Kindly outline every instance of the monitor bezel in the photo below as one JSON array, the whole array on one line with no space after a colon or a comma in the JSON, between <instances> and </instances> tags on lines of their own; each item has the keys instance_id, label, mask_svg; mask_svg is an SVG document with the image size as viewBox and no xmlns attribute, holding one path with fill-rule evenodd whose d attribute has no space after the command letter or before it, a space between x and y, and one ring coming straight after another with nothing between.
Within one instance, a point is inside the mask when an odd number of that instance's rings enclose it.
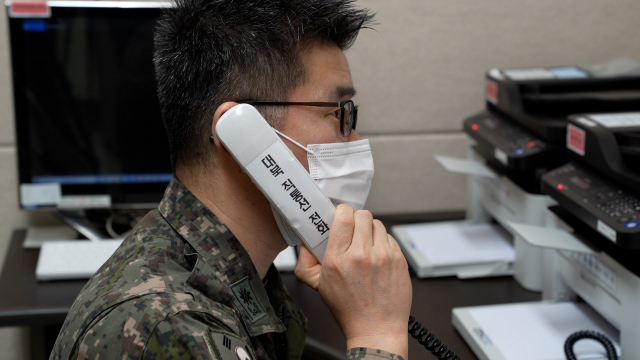
<instances>
[{"instance_id":1,"label":"monitor bezel","mask_svg":"<svg viewBox=\"0 0 640 360\"><path fill-rule=\"evenodd\" d=\"M11 50L12 88L14 111L14 116L18 178L18 190L22 184L33 184L31 170L31 148L29 134L29 122L23 120L28 118L29 111L24 89L26 82L24 65L19 59L24 56L24 45L17 41L13 41L12 34L20 30L21 22L24 18L8 18L9 41ZM109 206L96 206L76 208L82 210L111 208L115 209L130 208L152 208L157 206L168 184L163 182L161 183L120 184L88 185L61 185L65 191L65 195L96 196L109 195L111 199ZM116 10L129 9L159 9L172 7L170 2L122 1L47 1L48 5L51 9L52 16L55 16L56 8L84 8L92 12L99 9L112 9ZM55 205L24 206L20 198L22 194L18 191L18 206L24 210L49 210L53 209L68 210L59 208ZM5 1L5 6L11 6L11 1ZM149 201L150 196L158 201Z\"/></svg>"}]
</instances>

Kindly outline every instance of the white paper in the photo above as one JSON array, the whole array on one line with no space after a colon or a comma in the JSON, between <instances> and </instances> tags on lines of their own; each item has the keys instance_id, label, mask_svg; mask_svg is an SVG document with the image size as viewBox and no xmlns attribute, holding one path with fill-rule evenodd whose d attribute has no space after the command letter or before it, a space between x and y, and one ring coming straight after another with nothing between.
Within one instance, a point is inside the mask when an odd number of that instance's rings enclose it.
<instances>
[{"instance_id":1,"label":"white paper","mask_svg":"<svg viewBox=\"0 0 640 360\"><path fill-rule=\"evenodd\" d=\"M555 77L553 73L544 68L529 68L527 69L514 69L502 70L502 73L509 78L516 81L521 80L529 80L550 79L554 79Z\"/></svg>"},{"instance_id":2,"label":"white paper","mask_svg":"<svg viewBox=\"0 0 640 360\"><path fill-rule=\"evenodd\" d=\"M62 196L58 204L57 205L59 209L75 209L98 208L107 208L111 206L111 195L70 195L68 196Z\"/></svg>"},{"instance_id":3,"label":"white paper","mask_svg":"<svg viewBox=\"0 0 640 360\"><path fill-rule=\"evenodd\" d=\"M628 75L626 76L640 75L640 63L632 59L627 58L623 57L619 57L605 63L593 65L585 68L592 73L592 75L596 77L604 77L621 76Z\"/></svg>"},{"instance_id":4,"label":"white paper","mask_svg":"<svg viewBox=\"0 0 640 360\"><path fill-rule=\"evenodd\" d=\"M507 360L528 360L565 359L564 350L564 342L569 335L580 330L594 330L603 333L611 339L620 355L618 331L587 305L583 303L565 302L559 303L532 303L479 307L470 309L469 312L486 336L500 351ZM577 342L574 348L577 357L582 360L605 358L606 353L602 345L593 340L587 339Z\"/></svg>"},{"instance_id":5,"label":"white paper","mask_svg":"<svg viewBox=\"0 0 640 360\"><path fill-rule=\"evenodd\" d=\"M574 66L566 67L550 68L548 69L556 78L561 79L569 79L588 78L589 74L585 71L581 69Z\"/></svg>"},{"instance_id":6,"label":"white paper","mask_svg":"<svg viewBox=\"0 0 640 360\"><path fill-rule=\"evenodd\" d=\"M450 172L459 174L494 178L498 177L494 172L484 165L476 161L465 159L437 155L433 155L434 159L446 170Z\"/></svg>"},{"instance_id":7,"label":"white paper","mask_svg":"<svg viewBox=\"0 0 640 360\"><path fill-rule=\"evenodd\" d=\"M287 247L284 251L280 252L274 261L274 264L280 272L286 272L293 271L297 262L297 258L294 247Z\"/></svg>"},{"instance_id":8,"label":"white paper","mask_svg":"<svg viewBox=\"0 0 640 360\"><path fill-rule=\"evenodd\" d=\"M478 224L459 222L424 224L406 226L405 230L411 241L414 248L422 253L429 262L436 266L441 265L464 264L479 262L498 261L511 262L515 260L515 251L508 233L496 225L484 223Z\"/></svg>"},{"instance_id":9,"label":"white paper","mask_svg":"<svg viewBox=\"0 0 640 360\"><path fill-rule=\"evenodd\" d=\"M521 224L509 222L509 225L513 231L519 235L526 241L532 245L547 248L572 251L591 254L595 252L574 236L565 230L551 228L547 228L533 225Z\"/></svg>"},{"instance_id":10,"label":"white paper","mask_svg":"<svg viewBox=\"0 0 640 360\"><path fill-rule=\"evenodd\" d=\"M61 196L61 187L59 183L26 183L20 185L20 199L21 205L25 207L38 206L42 205L43 206L56 205L59 203Z\"/></svg>"},{"instance_id":11,"label":"white paper","mask_svg":"<svg viewBox=\"0 0 640 360\"><path fill-rule=\"evenodd\" d=\"M589 118L594 121L607 128L637 127L640 127L640 113L636 112L631 113L621 113L611 114L593 115L589 115Z\"/></svg>"}]
</instances>

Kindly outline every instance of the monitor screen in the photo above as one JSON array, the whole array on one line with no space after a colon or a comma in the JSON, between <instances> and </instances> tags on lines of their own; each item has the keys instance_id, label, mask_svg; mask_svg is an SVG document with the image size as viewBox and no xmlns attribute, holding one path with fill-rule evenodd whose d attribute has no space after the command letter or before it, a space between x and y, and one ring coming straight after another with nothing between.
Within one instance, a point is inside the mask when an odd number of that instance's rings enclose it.
<instances>
[{"instance_id":1,"label":"monitor screen","mask_svg":"<svg viewBox=\"0 0 640 360\"><path fill-rule=\"evenodd\" d=\"M159 202L172 175L167 137L162 123L157 96L153 62L153 31L161 9L153 3L131 3L66 1L72 6L52 6L48 18L10 18L10 25L18 156L20 205L26 209L46 207L79 208L150 206ZM108 7L110 3L119 7Z\"/></svg>"}]
</instances>

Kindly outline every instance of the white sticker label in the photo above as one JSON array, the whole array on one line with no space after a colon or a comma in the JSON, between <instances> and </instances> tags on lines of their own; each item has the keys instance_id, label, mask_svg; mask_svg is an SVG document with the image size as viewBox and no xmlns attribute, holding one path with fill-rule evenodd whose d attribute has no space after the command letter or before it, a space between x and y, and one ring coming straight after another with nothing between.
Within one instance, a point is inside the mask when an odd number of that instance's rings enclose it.
<instances>
[{"instance_id":1,"label":"white sticker label","mask_svg":"<svg viewBox=\"0 0 640 360\"><path fill-rule=\"evenodd\" d=\"M531 80L550 79L554 79L555 77L553 73L544 68L530 68L528 69L518 69L502 70L502 73L512 80Z\"/></svg>"},{"instance_id":2,"label":"white sticker label","mask_svg":"<svg viewBox=\"0 0 640 360\"><path fill-rule=\"evenodd\" d=\"M59 183L27 183L25 184L20 184L20 202L23 207L44 206L49 206L56 205L59 203L61 196L61 187Z\"/></svg>"},{"instance_id":3,"label":"white sticker label","mask_svg":"<svg viewBox=\"0 0 640 360\"><path fill-rule=\"evenodd\" d=\"M614 242L616 241L616 231L612 228L603 222L599 219L597 221L597 231L601 233L603 235L610 240Z\"/></svg>"},{"instance_id":4,"label":"white sticker label","mask_svg":"<svg viewBox=\"0 0 640 360\"><path fill-rule=\"evenodd\" d=\"M636 127L640 127L640 113L625 113L611 114L593 115L589 115L589 118L594 121L605 127L610 128Z\"/></svg>"},{"instance_id":5,"label":"white sticker label","mask_svg":"<svg viewBox=\"0 0 640 360\"><path fill-rule=\"evenodd\" d=\"M312 250L328 238L335 210L333 205L320 190L303 167L282 142L276 141L268 149L247 165L246 169L254 179L259 179L257 184L293 227L298 231L305 242Z\"/></svg>"},{"instance_id":6,"label":"white sticker label","mask_svg":"<svg viewBox=\"0 0 640 360\"><path fill-rule=\"evenodd\" d=\"M508 165L508 156L505 152L498 148L495 148L494 151L494 157L498 160L505 165Z\"/></svg>"},{"instance_id":7,"label":"white sticker label","mask_svg":"<svg viewBox=\"0 0 640 360\"><path fill-rule=\"evenodd\" d=\"M82 195L78 196L74 195L72 196L62 196L58 204L57 205L59 209L76 209L99 208L107 208L111 206L111 195Z\"/></svg>"},{"instance_id":8,"label":"white sticker label","mask_svg":"<svg viewBox=\"0 0 640 360\"><path fill-rule=\"evenodd\" d=\"M576 252L571 252L571 258L576 261L593 276L597 278L599 282L611 290L615 292L617 288L617 273L600 261L596 255Z\"/></svg>"}]
</instances>

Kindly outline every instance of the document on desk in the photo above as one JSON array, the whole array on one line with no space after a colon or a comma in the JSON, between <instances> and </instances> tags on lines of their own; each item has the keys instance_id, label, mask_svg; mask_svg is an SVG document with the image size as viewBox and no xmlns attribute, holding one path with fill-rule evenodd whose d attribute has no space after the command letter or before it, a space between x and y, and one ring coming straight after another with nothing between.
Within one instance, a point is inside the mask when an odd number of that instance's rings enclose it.
<instances>
[{"instance_id":1,"label":"document on desk","mask_svg":"<svg viewBox=\"0 0 640 360\"><path fill-rule=\"evenodd\" d=\"M483 359L526 360L556 360L565 359L564 342L569 335L580 330L594 330L602 333L611 339L619 355L619 332L596 312L585 303L569 302L536 302L459 308L453 309L453 323L479 358ZM606 353L602 345L593 340L585 339L576 343L574 348L576 356L580 359L606 359Z\"/></svg>"},{"instance_id":2,"label":"document on desk","mask_svg":"<svg viewBox=\"0 0 640 360\"><path fill-rule=\"evenodd\" d=\"M297 263L297 256L294 247L289 247L279 253L273 263L280 272L290 272L294 270Z\"/></svg>"},{"instance_id":3,"label":"document on desk","mask_svg":"<svg viewBox=\"0 0 640 360\"><path fill-rule=\"evenodd\" d=\"M446 222L396 226L392 227L393 234L400 244L410 264L419 277L456 275L460 278L511 274L511 265L515 259L515 251L509 234L497 224L458 222Z\"/></svg>"}]
</instances>

